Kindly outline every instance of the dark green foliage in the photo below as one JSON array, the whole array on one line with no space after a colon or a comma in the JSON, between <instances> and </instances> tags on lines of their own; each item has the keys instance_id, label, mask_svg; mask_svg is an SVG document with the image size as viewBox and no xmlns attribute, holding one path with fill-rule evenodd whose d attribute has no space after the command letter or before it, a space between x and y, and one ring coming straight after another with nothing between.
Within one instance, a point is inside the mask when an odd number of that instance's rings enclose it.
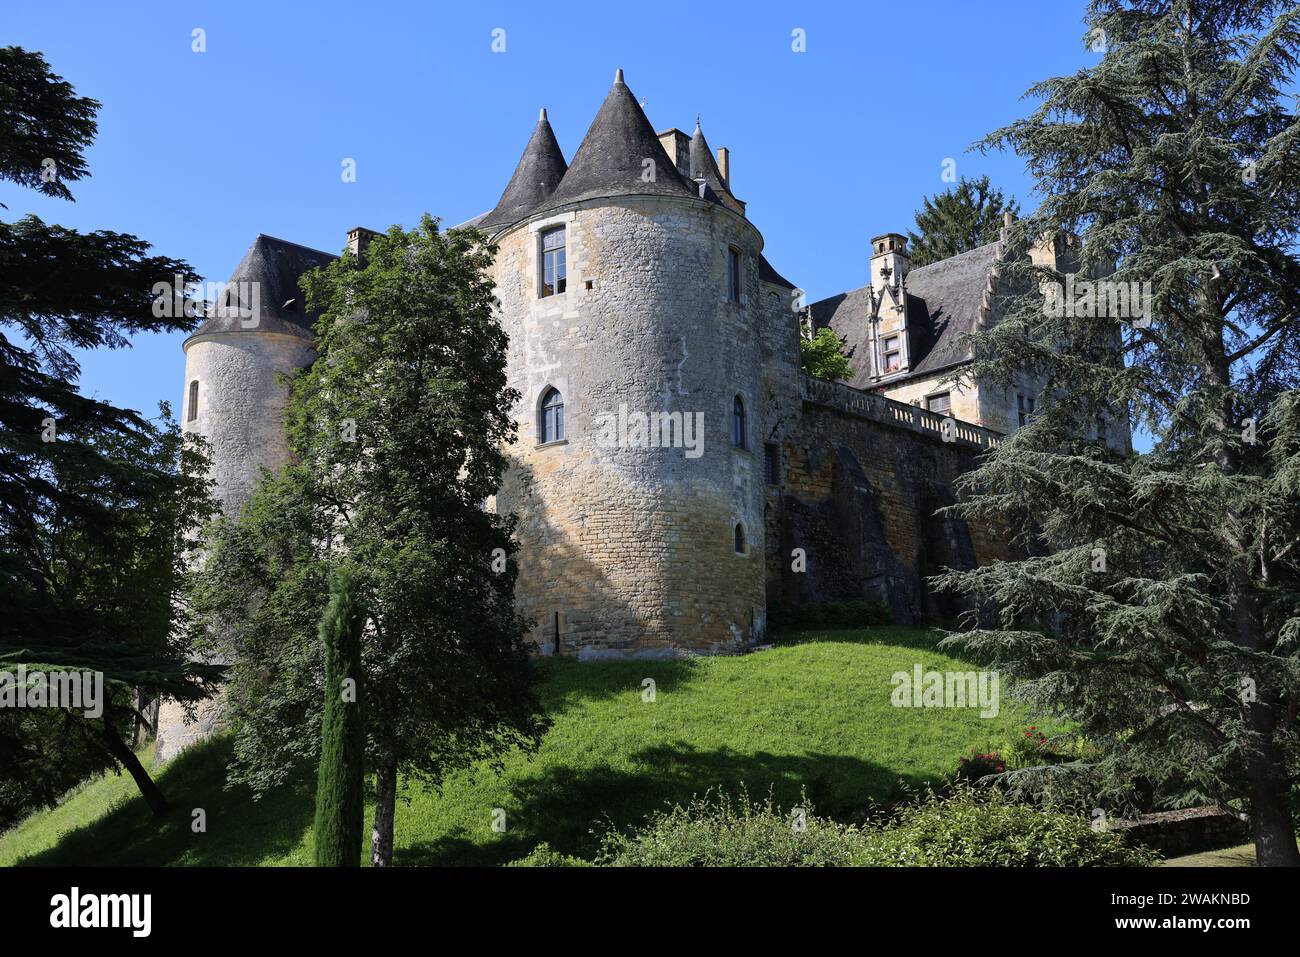
<instances>
[{"instance_id":1,"label":"dark green foliage","mask_svg":"<svg viewBox=\"0 0 1300 957\"><path fill-rule=\"evenodd\" d=\"M1052 770L1088 776L1095 806L1113 808L1144 792L1164 806L1215 804L1250 808L1260 864L1300 864L1290 801L1300 751L1300 370L1300 128L1290 95L1300 51L1300 13L1293 4L1264 0L1211 5L1174 0L1093 0L1086 23L1091 37L1105 36L1106 52L1094 67L1035 86L1036 112L989 136L985 146L1014 148L1038 179L1043 205L1014 230L1000 289L1036 292L999 296L997 324L974 337L975 373L1004 386L1027 371L1045 384L1037 414L969 475L956 514L1008 528L1027 558L942 575L941 587L963 591L996 616L952 639L1011 675L1039 710L1069 719L1099 753ZM1027 245L1059 231L1076 237L1066 251L1085 276L1150 285L1150 302L1117 316L1110 307L1049 308L1040 287L1061 289L1065 275L1028 264ZM1095 439L1098 419L1119 422L1130 413L1155 436L1154 449L1141 457L1120 454Z\"/></svg>"},{"instance_id":2,"label":"dark green foliage","mask_svg":"<svg viewBox=\"0 0 1300 957\"><path fill-rule=\"evenodd\" d=\"M350 570L341 566L330 575L330 600L319 624L319 638L325 649L325 689L315 821L315 851L317 867L359 866L362 847L364 810L365 736L361 657L361 632L366 618L356 603L354 579Z\"/></svg>"},{"instance_id":3,"label":"dark green foliage","mask_svg":"<svg viewBox=\"0 0 1300 957\"><path fill-rule=\"evenodd\" d=\"M848 358L843 352L843 343L835 332L829 328L823 328L810 338L806 335L800 337L801 359L801 370L808 375L831 381L849 379L852 375L852 368Z\"/></svg>"},{"instance_id":4,"label":"dark green foliage","mask_svg":"<svg viewBox=\"0 0 1300 957\"><path fill-rule=\"evenodd\" d=\"M1007 203L1001 191L991 185L986 175L976 180L961 179L957 186L924 201L924 209L917 212L915 218L920 234L909 232L909 252L914 266L922 266L945 259L998 240L1005 211L1017 215L1020 209L1014 199Z\"/></svg>"},{"instance_id":5,"label":"dark green foliage","mask_svg":"<svg viewBox=\"0 0 1300 957\"><path fill-rule=\"evenodd\" d=\"M596 863L605 866L632 867L792 867L847 866L866 848L863 832L814 815L812 807L806 804L784 811L774 805L770 796L763 802L752 801L743 790L737 798L722 792L710 793L651 816L645 824L627 833L612 831L604 835Z\"/></svg>"},{"instance_id":6,"label":"dark green foliage","mask_svg":"<svg viewBox=\"0 0 1300 957\"><path fill-rule=\"evenodd\" d=\"M1156 864L1159 856L1144 848L1130 846L1119 833L1095 830L1088 817L1042 810L1013 801L998 789L959 786L951 796L941 798L929 792L922 800L904 807L895 820L869 833L864 852L854 856L854 863L867 866L1016 867L1137 867Z\"/></svg>"},{"instance_id":7,"label":"dark green foliage","mask_svg":"<svg viewBox=\"0 0 1300 957\"><path fill-rule=\"evenodd\" d=\"M556 851L547 842L541 842L528 855L510 862L504 866L513 867L591 867L592 863L581 858Z\"/></svg>"},{"instance_id":8,"label":"dark green foliage","mask_svg":"<svg viewBox=\"0 0 1300 957\"><path fill-rule=\"evenodd\" d=\"M165 404L157 422L81 395L75 382L80 371L72 349L124 347L131 333L190 330L196 323L195 314L154 315L154 283L196 278L185 262L147 255L149 244L132 236L102 230L84 234L30 217L0 225L0 604L0 667L102 671L111 699L102 719L86 719L80 712L38 717L0 714L0 780L7 795L26 794L27 807L49 802L75 780L115 762L127 767L158 812L163 802L124 739L134 718L135 691L193 701L209 695L222 670L196 661L180 635L186 609L175 597L192 544L185 534L212 515L202 445L181 435ZM82 152L94 137L97 102L77 95L38 55L11 46L0 50L0 178L71 200L65 183L88 175Z\"/></svg>"},{"instance_id":9,"label":"dark green foliage","mask_svg":"<svg viewBox=\"0 0 1300 957\"><path fill-rule=\"evenodd\" d=\"M791 606L773 602L768 608L768 621L770 628L778 630L788 630L814 628L847 628L870 627L892 624L892 616L888 606L881 602L873 600L856 600L850 601Z\"/></svg>"},{"instance_id":10,"label":"dark green foliage","mask_svg":"<svg viewBox=\"0 0 1300 957\"><path fill-rule=\"evenodd\" d=\"M506 338L494 315L492 284L487 272L495 251L476 230L440 232L436 221L426 216L416 230L393 229L371 241L364 263L351 254L304 278L310 308L324 310L317 327L319 360L294 381L285 421L294 461L276 476L267 476L236 522L221 522L210 533L211 556L196 585L195 600L214 634L231 643L235 655L228 700L237 731L235 779L265 790L319 754L324 653L315 632L329 568L345 555L354 569L357 600L366 613L362 657L366 690L367 762L376 773L376 858L386 864L398 770L437 785L448 771L484 759L495 762L515 747L535 748L543 728L525 636L528 625L513 609L514 561L496 574L493 558L514 556L513 519L481 507L499 488L515 426L509 412L518 395L505 386Z\"/></svg>"},{"instance_id":11,"label":"dark green foliage","mask_svg":"<svg viewBox=\"0 0 1300 957\"><path fill-rule=\"evenodd\" d=\"M73 196L63 183L80 179L89 174L82 153L93 141L97 128L96 117L100 104L93 99L77 96L70 84L52 73L42 55L14 46L0 48L0 177L47 194L71 200ZM52 160L54 165L51 170L46 160Z\"/></svg>"}]
</instances>

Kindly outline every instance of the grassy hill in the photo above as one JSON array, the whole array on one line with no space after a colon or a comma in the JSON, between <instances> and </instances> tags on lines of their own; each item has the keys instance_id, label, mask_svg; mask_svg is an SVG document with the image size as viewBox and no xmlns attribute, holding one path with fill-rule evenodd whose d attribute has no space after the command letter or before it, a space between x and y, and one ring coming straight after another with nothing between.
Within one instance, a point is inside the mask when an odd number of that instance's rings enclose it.
<instances>
[{"instance_id":1,"label":"grassy hill","mask_svg":"<svg viewBox=\"0 0 1300 957\"><path fill-rule=\"evenodd\" d=\"M797 642L742 657L584 663L546 659L542 698L555 723L536 756L511 754L500 776L483 767L452 776L440 794L414 783L397 809L395 861L400 864L499 864L523 856L542 840L565 852L589 855L595 845L593 830L609 822L622 828L669 802L681 802L712 787L747 788L753 796L772 792L780 805L798 804L802 788L818 811L840 816L899 796L905 789L952 776L959 758L974 748L996 748L1023 731L1025 716L1005 699L999 717L983 719L975 709L892 708L890 676L920 663L925 669L970 670L975 666L934 650L935 634L912 628L801 633ZM245 789L224 789L229 739L218 739L187 751L161 771L158 782L175 808L166 821L153 821L126 776L108 775L81 788L54 811L39 813L0 837L0 864L310 865L315 772L255 802ZM207 832L193 833L193 809L206 811ZM505 810L506 831L492 831L494 808ZM656 701L643 701L643 679L656 681Z\"/></svg>"}]
</instances>

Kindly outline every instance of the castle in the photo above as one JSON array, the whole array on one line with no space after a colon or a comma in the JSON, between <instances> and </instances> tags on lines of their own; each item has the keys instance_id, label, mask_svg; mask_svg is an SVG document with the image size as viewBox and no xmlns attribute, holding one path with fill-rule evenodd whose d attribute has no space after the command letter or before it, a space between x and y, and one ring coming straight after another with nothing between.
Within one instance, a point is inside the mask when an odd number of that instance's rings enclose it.
<instances>
[{"instance_id":1,"label":"castle","mask_svg":"<svg viewBox=\"0 0 1300 957\"><path fill-rule=\"evenodd\" d=\"M952 480L1033 411L1039 385L948 387L942 380L971 358L962 336L993 320L993 294L1006 243L993 243L938 263L911 269L904 237L893 232L872 240L867 284L800 309L797 289L763 257L763 237L732 190L730 155L712 152L701 130L655 132L620 72L569 164L543 112L496 207L465 224L483 229L499 248L494 268L500 320L509 335L508 383L521 394L511 466L493 507L519 514L518 605L534 621L537 652L586 658L734 653L761 641L772 606L868 598L886 603L898 623L952 613L925 586L925 577L944 566L967 567L1005 554L1005 537L935 512L953 501ZM286 394L276 375L313 362L313 315L305 312L297 278L333 255L259 235L230 279L261 290L257 316L214 315L186 340L184 425L211 442L216 493L229 515L248 498L261 467L277 468L289 458L280 422ZM855 373L848 385L813 379L800 372L800 338L807 315L844 338ZM185 725L176 705L164 706L159 729L160 761L206 732L219 718L219 705L203 709L197 725ZM350 248L362 254L370 232L359 228L349 233ZM1128 430L1117 425L1105 441L1126 446ZM1056 256L1057 244L1044 243L1033 255Z\"/></svg>"}]
</instances>

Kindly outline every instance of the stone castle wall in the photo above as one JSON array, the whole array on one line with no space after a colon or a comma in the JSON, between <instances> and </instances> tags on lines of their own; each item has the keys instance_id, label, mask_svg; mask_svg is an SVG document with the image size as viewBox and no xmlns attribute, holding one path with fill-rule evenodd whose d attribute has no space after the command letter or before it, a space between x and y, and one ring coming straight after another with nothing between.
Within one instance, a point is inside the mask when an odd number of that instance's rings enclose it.
<instances>
[{"instance_id":1,"label":"stone castle wall","mask_svg":"<svg viewBox=\"0 0 1300 957\"><path fill-rule=\"evenodd\" d=\"M216 484L213 493L226 515L232 518L250 497L263 468L275 471L288 462L289 454L283 427L283 414L289 390L277 381L278 374L309 366L316 356L309 337L263 332L235 332L196 337L186 342L186 372L181 416L185 432L197 432L210 443L211 475ZM209 736L223 725L224 705L221 696L196 704L194 720L187 721L183 706L170 699L159 704L155 764L172 758L187 746ZM190 383L198 381L197 416L190 420Z\"/></svg>"},{"instance_id":2,"label":"stone castle wall","mask_svg":"<svg viewBox=\"0 0 1300 957\"><path fill-rule=\"evenodd\" d=\"M534 639L543 654L557 650L561 653L588 657L726 652L750 643L764 628L762 445L764 407L761 392L759 234L746 220L726 208L683 199L630 197L585 204L526 222L498 237L497 292L509 341L509 383L522 394L512 468L497 498L497 508L520 514L518 603L536 623ZM608 447L608 416L622 413L702 415L703 439L700 456L688 457L684 448ZM561 223L566 227L567 288L564 294L538 297L540 232ZM541 398L550 386L561 390L565 404L564 442L540 445L537 423ZM727 253L731 247L742 253L742 302L728 302ZM747 449L731 443L732 403L739 393L748 413ZM734 525L742 523L748 543L744 555L734 549Z\"/></svg>"},{"instance_id":3,"label":"stone castle wall","mask_svg":"<svg viewBox=\"0 0 1300 957\"><path fill-rule=\"evenodd\" d=\"M976 467L979 454L998 441L997 433L958 421L949 426L951 441L944 440L944 417L876 395L801 376L798 424L783 437L782 482L767 491L767 599L790 606L867 598L885 602L897 624L950 617L962 609L950 598L933 594L923 579L944 567L969 568L1001 557L1012 558L1004 533L933 513L954 501L953 483L960 474ZM792 551L804 549L806 572L793 571Z\"/></svg>"}]
</instances>

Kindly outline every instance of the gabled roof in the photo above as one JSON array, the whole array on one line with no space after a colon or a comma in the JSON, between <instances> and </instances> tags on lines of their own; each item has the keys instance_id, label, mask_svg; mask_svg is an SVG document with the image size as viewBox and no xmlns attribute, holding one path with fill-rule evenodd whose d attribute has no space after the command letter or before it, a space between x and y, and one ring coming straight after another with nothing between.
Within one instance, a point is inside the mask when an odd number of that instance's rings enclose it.
<instances>
[{"instance_id":1,"label":"gabled roof","mask_svg":"<svg viewBox=\"0 0 1300 957\"><path fill-rule=\"evenodd\" d=\"M532 213L554 192L564 177L568 167L543 107L536 127L497 206L476 224L481 226L504 225L517 222Z\"/></svg>"},{"instance_id":2,"label":"gabled roof","mask_svg":"<svg viewBox=\"0 0 1300 957\"><path fill-rule=\"evenodd\" d=\"M993 242L938 262L910 269L905 280L907 320L912 363L907 375L891 379L890 383L930 374L973 358L963 337L975 331L988 274L999 256L999 243ZM874 386L867 343L872 309L869 285L811 304L815 328L831 327L845 342L845 349L855 369L849 384L861 389Z\"/></svg>"},{"instance_id":3,"label":"gabled roof","mask_svg":"<svg viewBox=\"0 0 1300 957\"><path fill-rule=\"evenodd\" d=\"M619 70L612 86L585 136L560 184L541 208L550 209L569 202L604 196L633 195L662 195L698 197L698 190L684 179L664 150L640 106L623 79L623 72ZM654 176L646 175L651 167Z\"/></svg>"},{"instance_id":4,"label":"gabled roof","mask_svg":"<svg viewBox=\"0 0 1300 957\"><path fill-rule=\"evenodd\" d=\"M231 275L227 296L236 296L235 304L251 309L254 289L259 312L254 316L242 315L232 308L208 317L196 331L195 336L217 333L248 333L273 332L314 338L313 326L320 313L305 313L305 297L298 285L299 277L310 270L325 266L338 256L263 234L259 234Z\"/></svg>"}]
</instances>

